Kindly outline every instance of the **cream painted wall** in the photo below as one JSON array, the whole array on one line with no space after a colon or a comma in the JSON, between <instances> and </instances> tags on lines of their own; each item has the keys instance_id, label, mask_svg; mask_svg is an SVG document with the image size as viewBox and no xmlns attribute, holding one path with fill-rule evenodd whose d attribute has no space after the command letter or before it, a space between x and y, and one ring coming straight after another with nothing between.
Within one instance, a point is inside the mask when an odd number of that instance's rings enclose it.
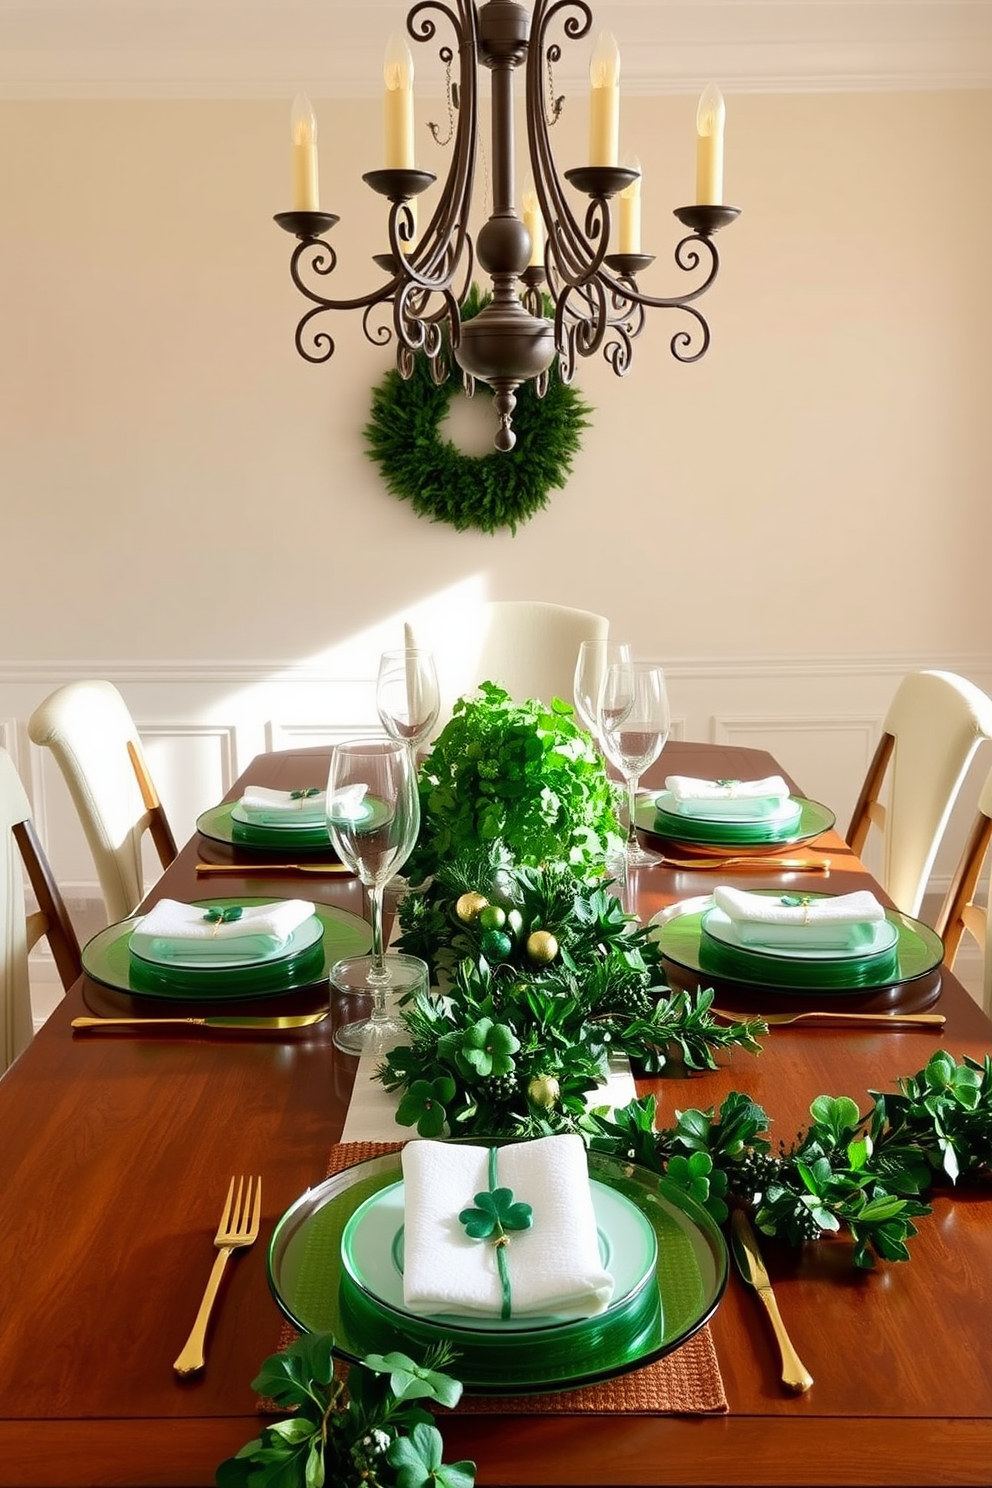
<instances>
[{"instance_id":1,"label":"cream painted wall","mask_svg":"<svg viewBox=\"0 0 992 1488\"><path fill-rule=\"evenodd\" d=\"M303 305L288 281L289 240L270 220L288 199L286 110L270 103L11 103L0 105L0 461L8 558L0 603L0 655L13 660L309 657L466 580L496 597L536 596L603 609L617 628L670 658L988 652L981 593L989 544L985 375L992 289L984 260L992 208L981 190L992 132L992 93L731 98L726 187L745 215L720 238L725 269L705 302L714 344L699 366L679 368L666 350L676 319L655 313L623 384L600 363L582 365L579 383L597 411L568 488L516 535L461 534L423 521L386 493L360 438L370 390L389 358L365 344L357 316L334 317L337 357L320 369L299 360L291 338ZM379 206L358 175L378 160L378 105L319 103L323 203L340 211L341 290L359 288L378 237ZM622 133L645 167L645 242L660 255L644 286L670 293L680 276L666 261L676 238L670 208L692 195L692 100L629 100ZM585 121L581 106L558 148L564 165L583 158Z\"/></svg>"},{"instance_id":2,"label":"cream painted wall","mask_svg":"<svg viewBox=\"0 0 992 1488\"><path fill-rule=\"evenodd\" d=\"M99 673L119 682L148 737L179 837L255 752L373 719L371 681L380 648L400 641L402 617L468 596L537 597L595 609L669 667L678 732L770 746L807 789L847 813L897 679L912 667L947 666L992 689L986 570L990 541L987 420L992 206L983 189L992 134L992 92L729 97L726 190L744 214L719 240L725 268L705 301L714 343L700 365L680 368L667 351L679 318L654 313L623 383L601 363L582 364L578 382L596 411L567 488L514 536L461 533L422 521L386 492L361 440L371 389L391 360L364 342L358 316L334 317L335 360L316 368L297 357L292 336L304 306L288 279L291 242L270 219L289 203L288 102L0 102L0 463L5 557L0 595L0 736L19 760L62 877L88 891L94 878L57 783L26 742L26 719L35 703L65 677ZM318 101L323 206L338 211L339 293L365 288L369 254L383 247L381 207L359 178L379 161L379 104ZM693 195L694 99L625 100L622 147L638 152L645 172L644 245L659 254L644 287L664 295L683 287L670 256L678 235L670 210ZM559 129L562 166L585 156L585 107L579 104ZM420 163L446 168L428 140Z\"/></svg>"}]
</instances>

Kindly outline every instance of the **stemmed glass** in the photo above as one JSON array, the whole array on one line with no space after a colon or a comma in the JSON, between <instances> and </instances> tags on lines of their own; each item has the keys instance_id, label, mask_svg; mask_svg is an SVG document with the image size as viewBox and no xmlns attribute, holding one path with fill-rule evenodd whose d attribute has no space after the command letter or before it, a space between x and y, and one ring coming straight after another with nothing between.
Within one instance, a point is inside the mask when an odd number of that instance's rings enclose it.
<instances>
[{"instance_id":1,"label":"stemmed glass","mask_svg":"<svg viewBox=\"0 0 992 1488\"><path fill-rule=\"evenodd\" d=\"M624 862L628 869L642 867L663 861L661 855L643 848L637 837L635 814L637 787L641 775L659 756L667 740L670 728L670 713L663 669L654 662L627 661L609 665L605 672L597 710L599 736L605 755L625 779L628 796L628 830Z\"/></svg>"},{"instance_id":2,"label":"stemmed glass","mask_svg":"<svg viewBox=\"0 0 992 1488\"><path fill-rule=\"evenodd\" d=\"M573 682L573 699L577 713L584 727L594 735L598 737L598 702L606 670L609 665L631 661L630 647L627 643L605 639L590 639L580 643Z\"/></svg>"},{"instance_id":3,"label":"stemmed glass","mask_svg":"<svg viewBox=\"0 0 992 1488\"><path fill-rule=\"evenodd\" d=\"M385 887L406 861L418 836L420 817L415 764L410 747L399 741L377 739L340 743L332 750L327 791L327 817L330 839L343 862L355 872L369 893L372 933L372 954L339 960L331 969L331 981L340 991L373 995L373 1009L369 1018L342 1026L333 1035L335 1045L350 1053L378 1053L388 1048L406 1032L388 1011L387 996L424 988L424 963L417 958L396 953L383 954L383 900Z\"/></svg>"},{"instance_id":4,"label":"stemmed glass","mask_svg":"<svg viewBox=\"0 0 992 1488\"><path fill-rule=\"evenodd\" d=\"M376 687L376 701L380 721L390 738L407 743L413 755L427 738L437 719L440 705L438 682L434 659L430 651L408 648L403 650L386 651L381 654Z\"/></svg>"}]
</instances>

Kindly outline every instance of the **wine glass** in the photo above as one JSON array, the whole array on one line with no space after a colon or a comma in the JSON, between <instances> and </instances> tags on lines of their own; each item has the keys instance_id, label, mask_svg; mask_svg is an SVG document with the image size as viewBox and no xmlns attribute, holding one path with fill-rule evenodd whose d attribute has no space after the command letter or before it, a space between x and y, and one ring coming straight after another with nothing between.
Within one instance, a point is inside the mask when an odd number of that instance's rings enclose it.
<instances>
[{"instance_id":1,"label":"wine glass","mask_svg":"<svg viewBox=\"0 0 992 1488\"><path fill-rule=\"evenodd\" d=\"M434 659L430 652L416 648L382 652L379 665L376 688L376 702L380 720L390 738L406 743L413 754L426 739L438 718L440 703L438 682Z\"/></svg>"},{"instance_id":2,"label":"wine glass","mask_svg":"<svg viewBox=\"0 0 992 1488\"><path fill-rule=\"evenodd\" d=\"M424 989L424 963L416 957L383 952L383 899L385 887L408 858L419 832L420 814L415 762L410 747L401 741L377 739L343 742L332 749L327 790L327 816L329 836L342 861L355 872L369 893L372 934L372 954L339 960L331 969L331 980L340 991L370 994L374 1000L371 1017L336 1029L333 1042L348 1053L376 1053L385 1051L406 1032L388 1011L388 996Z\"/></svg>"},{"instance_id":3,"label":"wine glass","mask_svg":"<svg viewBox=\"0 0 992 1488\"><path fill-rule=\"evenodd\" d=\"M625 779L628 797L628 829L624 863L628 869L642 867L663 861L661 855L643 848L637 837L635 815L636 796L639 777L659 756L667 740L670 728L670 713L663 669L654 662L629 661L610 664L605 672L597 709L599 734L604 754Z\"/></svg>"},{"instance_id":4,"label":"wine glass","mask_svg":"<svg viewBox=\"0 0 992 1488\"><path fill-rule=\"evenodd\" d=\"M575 669L573 688L573 699L577 713L584 727L594 735L598 736L598 702L606 670L609 665L631 661L630 648L627 643L605 639L592 639L581 642Z\"/></svg>"}]
</instances>

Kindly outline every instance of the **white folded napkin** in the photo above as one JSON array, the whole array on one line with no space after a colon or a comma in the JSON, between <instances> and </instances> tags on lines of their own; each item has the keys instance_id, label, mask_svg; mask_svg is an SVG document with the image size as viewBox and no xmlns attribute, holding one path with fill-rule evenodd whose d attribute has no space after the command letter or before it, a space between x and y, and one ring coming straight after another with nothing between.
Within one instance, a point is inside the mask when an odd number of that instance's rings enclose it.
<instances>
[{"instance_id":1,"label":"white folded napkin","mask_svg":"<svg viewBox=\"0 0 992 1488\"><path fill-rule=\"evenodd\" d=\"M870 943L874 937L874 926L886 917L884 908L872 892L865 890L837 896L814 897L797 894L759 895L726 886L716 886L712 895L714 903L731 920L741 944L814 949L855 949Z\"/></svg>"},{"instance_id":2,"label":"white folded napkin","mask_svg":"<svg viewBox=\"0 0 992 1488\"><path fill-rule=\"evenodd\" d=\"M239 802L246 818L261 825L280 825L304 823L318 825L323 824L326 818L326 792L322 790L313 795L307 795L300 791L292 792L256 786L248 786Z\"/></svg>"},{"instance_id":3,"label":"white folded napkin","mask_svg":"<svg viewBox=\"0 0 992 1488\"><path fill-rule=\"evenodd\" d=\"M240 917L226 921L207 918L208 908L163 898L136 925L134 934L148 944L153 955L177 960L215 956L228 960L256 960L281 951L295 930L314 914L314 903L297 899L243 907Z\"/></svg>"},{"instance_id":4,"label":"white folded napkin","mask_svg":"<svg viewBox=\"0 0 992 1488\"><path fill-rule=\"evenodd\" d=\"M327 816L332 819L346 821L357 820L366 814L363 805L369 786L363 784L355 784L335 790L331 795L326 810Z\"/></svg>"},{"instance_id":5,"label":"white folded napkin","mask_svg":"<svg viewBox=\"0 0 992 1488\"><path fill-rule=\"evenodd\" d=\"M587 1317L604 1311L612 1298L615 1280L602 1266L584 1143L578 1135L566 1134L503 1146L497 1154L497 1186L512 1189L514 1202L529 1203L533 1212L532 1228L511 1232L505 1252L513 1316ZM488 1147L414 1139L403 1150L405 1217L404 1244L404 1304L412 1311L433 1314L501 1316L503 1292L493 1243L470 1238L458 1217L464 1209L475 1207L475 1195L490 1191Z\"/></svg>"},{"instance_id":6,"label":"white folded napkin","mask_svg":"<svg viewBox=\"0 0 992 1488\"><path fill-rule=\"evenodd\" d=\"M679 814L709 819L762 820L774 815L790 797L788 783L778 775L750 781L700 779L675 775L666 777L665 785Z\"/></svg>"}]
</instances>

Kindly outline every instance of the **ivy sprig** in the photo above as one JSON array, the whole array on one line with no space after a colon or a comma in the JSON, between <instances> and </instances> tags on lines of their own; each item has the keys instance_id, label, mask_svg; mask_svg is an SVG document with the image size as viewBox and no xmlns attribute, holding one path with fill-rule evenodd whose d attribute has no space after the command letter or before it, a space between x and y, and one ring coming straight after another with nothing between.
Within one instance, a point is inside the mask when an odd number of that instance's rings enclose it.
<instances>
[{"instance_id":1,"label":"ivy sprig","mask_svg":"<svg viewBox=\"0 0 992 1488\"><path fill-rule=\"evenodd\" d=\"M750 1207L760 1232L795 1246L827 1234L846 1234L852 1242L852 1261L860 1268L872 1268L878 1260L909 1260L909 1241L917 1234L916 1220L931 1213L927 1195L937 1183L987 1182L992 1173L992 1055L980 1063L966 1056L959 1063L947 1051L937 1051L918 1074L898 1079L896 1093L872 1093L872 1104L863 1112L851 1097L820 1095L810 1106L811 1122L791 1146L772 1151L767 1113L747 1095L731 1091L719 1109L677 1111L674 1127L655 1131L654 1097L641 1098L616 1112L588 1112L580 1126L591 1149L627 1159L658 1173L669 1190L688 1194L722 1222L732 1201Z\"/></svg>"},{"instance_id":2,"label":"ivy sprig","mask_svg":"<svg viewBox=\"0 0 992 1488\"><path fill-rule=\"evenodd\" d=\"M452 1408L461 1397L462 1384L442 1371L456 1355L447 1342L433 1346L420 1365L401 1352L369 1356L348 1371L347 1386L335 1371L332 1334L306 1334L282 1351L266 1359L251 1388L292 1414L264 1428L259 1436L217 1467L217 1488L378 1488L473 1488L476 1468L471 1460L444 1465L442 1436L421 1401Z\"/></svg>"}]
</instances>

